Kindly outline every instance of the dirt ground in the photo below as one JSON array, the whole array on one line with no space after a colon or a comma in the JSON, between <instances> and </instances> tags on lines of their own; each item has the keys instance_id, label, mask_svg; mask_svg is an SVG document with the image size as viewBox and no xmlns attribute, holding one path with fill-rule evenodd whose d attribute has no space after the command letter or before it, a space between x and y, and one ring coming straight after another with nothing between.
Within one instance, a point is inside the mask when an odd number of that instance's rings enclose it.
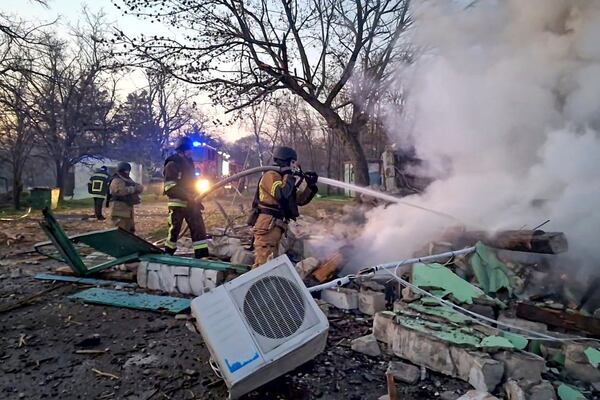
<instances>
[{"instance_id":1,"label":"dirt ground","mask_svg":"<svg viewBox=\"0 0 600 400\"><path fill-rule=\"evenodd\" d=\"M67 295L85 289L83 285L45 283L32 278L37 272L50 272L62 264L28 252L36 241L46 240L37 223L40 217L34 214L30 218L14 222L0 222L0 232L4 233L0 247L0 383L0 399L115 399L139 400L160 399L223 399L227 397L226 387L214 374L208 363L209 353L190 321L165 314L75 303L67 299ZM350 351L350 340L368 333L373 321L363 315L332 312L330 316L331 327L325 352L310 362L248 395L245 399L375 399L386 393L384 373L389 360L386 356L372 358ZM445 391L464 392L468 385L430 372L427 379L415 385L397 385L402 399L436 399ZM166 205L162 202L147 202L136 209L139 235L153 241L162 237L166 219ZM91 210L71 210L56 213L66 232L70 234L111 227L108 221L82 220ZM214 227L224 221L214 206L207 205L207 218ZM308 212L316 215L319 208L338 207L344 203L316 202ZM28 304L9 310L5 308L40 292L44 292ZM235 216L234 210L240 207L227 208Z\"/></svg>"}]
</instances>

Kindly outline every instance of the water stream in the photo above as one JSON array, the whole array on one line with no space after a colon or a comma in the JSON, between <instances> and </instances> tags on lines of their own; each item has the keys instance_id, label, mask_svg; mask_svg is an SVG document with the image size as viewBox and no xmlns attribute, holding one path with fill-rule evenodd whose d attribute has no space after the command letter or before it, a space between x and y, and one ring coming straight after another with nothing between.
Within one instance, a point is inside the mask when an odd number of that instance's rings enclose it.
<instances>
[{"instance_id":1,"label":"water stream","mask_svg":"<svg viewBox=\"0 0 600 400\"><path fill-rule=\"evenodd\" d=\"M432 213L441 217L453 220L454 221L460 222L457 218L445 213L404 201L392 195L374 190L370 188L358 186L356 185L340 181L325 177L319 177L319 182L334 187L345 189L364 194L368 196L380 199L388 202L400 204Z\"/></svg>"}]
</instances>

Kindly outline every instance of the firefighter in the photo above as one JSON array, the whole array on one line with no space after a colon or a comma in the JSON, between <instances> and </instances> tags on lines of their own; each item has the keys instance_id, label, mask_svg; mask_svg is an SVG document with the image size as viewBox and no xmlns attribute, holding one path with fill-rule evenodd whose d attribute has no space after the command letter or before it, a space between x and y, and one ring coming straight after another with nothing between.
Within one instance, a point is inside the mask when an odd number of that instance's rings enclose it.
<instances>
[{"instance_id":1,"label":"firefighter","mask_svg":"<svg viewBox=\"0 0 600 400\"><path fill-rule=\"evenodd\" d=\"M135 234L134 209L134 205L141 203L140 195L144 189L142 185L135 182L130 178L131 165L126 162L120 162L117 167L117 172L112 176L110 184L107 202L107 206L112 202L111 213L111 219L114 225Z\"/></svg>"},{"instance_id":2,"label":"firefighter","mask_svg":"<svg viewBox=\"0 0 600 400\"><path fill-rule=\"evenodd\" d=\"M187 137L181 137L176 144L176 153L165 160L164 169L164 192L168 197L168 235L164 250L169 254L174 254L177 248L177 242L184 219L190 231L195 258L208 257L208 243L205 225L202 214L204 207L196 198L195 187L195 169L192 156L193 141Z\"/></svg>"},{"instance_id":3,"label":"firefighter","mask_svg":"<svg viewBox=\"0 0 600 400\"><path fill-rule=\"evenodd\" d=\"M281 167L280 172L268 171L260 179L253 203L254 221L249 221L253 227L255 254L255 262L253 268L258 267L277 255L281 238L286 233L289 220L295 220L299 215L298 206L303 206L309 203L318 191L317 185L318 175L314 172L303 173L297 163L297 154L294 149L287 147L275 147L273 154L274 165ZM298 190L303 181L307 182L304 190Z\"/></svg>"},{"instance_id":4,"label":"firefighter","mask_svg":"<svg viewBox=\"0 0 600 400\"><path fill-rule=\"evenodd\" d=\"M94 174L90 178L88 184L88 193L93 197L94 201L94 214L97 220L106 220L102 213L103 205L106 198L107 193L108 189L108 170L106 166L102 166L94 171Z\"/></svg>"}]
</instances>

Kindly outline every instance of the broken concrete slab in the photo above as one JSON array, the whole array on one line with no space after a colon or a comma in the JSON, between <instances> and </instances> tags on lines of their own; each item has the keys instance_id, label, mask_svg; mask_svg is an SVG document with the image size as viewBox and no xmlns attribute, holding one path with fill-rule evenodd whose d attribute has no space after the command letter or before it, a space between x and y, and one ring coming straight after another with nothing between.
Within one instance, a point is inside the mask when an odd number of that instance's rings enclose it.
<instances>
[{"instance_id":1,"label":"broken concrete slab","mask_svg":"<svg viewBox=\"0 0 600 400\"><path fill-rule=\"evenodd\" d=\"M318 259L314 257L309 257L301 261L296 264L296 269L302 279L304 279L310 275L319 265L320 263Z\"/></svg>"},{"instance_id":2,"label":"broken concrete slab","mask_svg":"<svg viewBox=\"0 0 600 400\"><path fill-rule=\"evenodd\" d=\"M373 333L377 340L386 344L392 344L393 332L395 325L394 321L396 314L393 312L387 311L383 311L375 314L373 325Z\"/></svg>"},{"instance_id":3,"label":"broken concrete slab","mask_svg":"<svg viewBox=\"0 0 600 400\"><path fill-rule=\"evenodd\" d=\"M600 370L591 364L587 355L586 352L590 347L590 345L594 346L597 344L590 342L579 342L577 343L566 343L563 345L563 349L565 356L565 369L568 376L589 383L591 383L600 381Z\"/></svg>"},{"instance_id":4,"label":"broken concrete slab","mask_svg":"<svg viewBox=\"0 0 600 400\"><path fill-rule=\"evenodd\" d=\"M358 307L361 312L368 315L375 315L377 312L385 310L386 306L386 301L385 294L381 292L377 292L369 290L365 291L361 290L358 295Z\"/></svg>"},{"instance_id":5,"label":"broken concrete slab","mask_svg":"<svg viewBox=\"0 0 600 400\"><path fill-rule=\"evenodd\" d=\"M504 371L504 364L493 359L486 353L471 351L457 345L452 344L418 331L410 329L400 324L394 324L395 328L392 334L392 348L395 355L405 359L417 365L424 366L435 371L467 381L477 389L484 390L493 390L501 382Z\"/></svg>"},{"instance_id":6,"label":"broken concrete slab","mask_svg":"<svg viewBox=\"0 0 600 400\"><path fill-rule=\"evenodd\" d=\"M419 368L413 365L399 361L390 361L386 374L390 374L394 377L395 381L398 381L410 384L414 384L419 381L421 372Z\"/></svg>"},{"instance_id":7,"label":"broken concrete slab","mask_svg":"<svg viewBox=\"0 0 600 400\"><path fill-rule=\"evenodd\" d=\"M351 345L351 349L357 352L367 355L375 357L380 355L381 351L374 334L363 336L352 340Z\"/></svg>"},{"instance_id":8,"label":"broken concrete slab","mask_svg":"<svg viewBox=\"0 0 600 400\"><path fill-rule=\"evenodd\" d=\"M466 393L462 396L457 399L458 400L498 400L498 398L492 395L488 392L484 391L471 390Z\"/></svg>"},{"instance_id":9,"label":"broken concrete slab","mask_svg":"<svg viewBox=\"0 0 600 400\"><path fill-rule=\"evenodd\" d=\"M242 247L241 240L237 238L233 238L226 236L217 236L212 238L208 243L209 253L213 256L222 259L228 259L232 257L236 250Z\"/></svg>"},{"instance_id":10,"label":"broken concrete slab","mask_svg":"<svg viewBox=\"0 0 600 400\"><path fill-rule=\"evenodd\" d=\"M540 383L531 387L527 390L528 396L528 400L556 400L556 392L551 382L545 380Z\"/></svg>"},{"instance_id":11,"label":"broken concrete slab","mask_svg":"<svg viewBox=\"0 0 600 400\"><path fill-rule=\"evenodd\" d=\"M237 265L253 265L255 260L254 253L249 251L242 247L240 247L235 250L230 259L230 263Z\"/></svg>"},{"instance_id":12,"label":"broken concrete slab","mask_svg":"<svg viewBox=\"0 0 600 400\"><path fill-rule=\"evenodd\" d=\"M508 400L528 400L526 396L525 392L518 384L515 380L509 379L504 386L504 390L506 394Z\"/></svg>"},{"instance_id":13,"label":"broken concrete slab","mask_svg":"<svg viewBox=\"0 0 600 400\"><path fill-rule=\"evenodd\" d=\"M339 288L335 289L326 289L321 292L321 299L332 305L337 308L345 310L352 310L358 308L358 291L353 289L347 288Z\"/></svg>"},{"instance_id":14,"label":"broken concrete slab","mask_svg":"<svg viewBox=\"0 0 600 400\"><path fill-rule=\"evenodd\" d=\"M511 379L516 381L525 387L542 382L541 374L546 370L545 361L542 357L531 353L520 351L502 351L493 355L493 359L500 361L504 364L505 378L507 380Z\"/></svg>"}]
</instances>

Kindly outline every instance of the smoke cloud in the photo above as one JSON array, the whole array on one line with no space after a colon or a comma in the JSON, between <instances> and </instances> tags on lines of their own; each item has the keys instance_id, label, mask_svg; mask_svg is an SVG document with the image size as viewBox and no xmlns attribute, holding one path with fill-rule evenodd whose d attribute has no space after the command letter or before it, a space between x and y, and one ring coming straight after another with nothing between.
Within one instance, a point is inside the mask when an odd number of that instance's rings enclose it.
<instances>
[{"instance_id":1,"label":"smoke cloud","mask_svg":"<svg viewBox=\"0 0 600 400\"><path fill-rule=\"evenodd\" d=\"M399 133L392 138L399 146L414 145L418 157L426 161L419 172L437 178L424 193L402 199L451 214L470 228L489 230L531 228L548 219L552 220L543 229L566 232L570 245L568 266L600 267L600 32L600 1L591 0L477 1L473 7L461 8L456 1L428 1L414 10L416 18L414 40L423 51L417 62L399 71L397 81L408 94L410 124L405 119L388 121L388 127L411 126L411 131ZM369 211L365 228L357 243L356 263L367 264L403 259L432 240L445 228L457 225L454 221L398 204Z\"/></svg>"}]
</instances>

